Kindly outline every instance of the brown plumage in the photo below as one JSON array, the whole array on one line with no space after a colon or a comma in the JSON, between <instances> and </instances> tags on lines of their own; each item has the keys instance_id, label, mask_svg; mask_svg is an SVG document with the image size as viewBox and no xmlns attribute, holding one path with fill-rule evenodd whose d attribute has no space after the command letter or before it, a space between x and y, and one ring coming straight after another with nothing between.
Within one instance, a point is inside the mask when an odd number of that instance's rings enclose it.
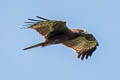
<instances>
[{"instance_id":1,"label":"brown plumage","mask_svg":"<svg viewBox=\"0 0 120 80\"><path fill-rule=\"evenodd\" d=\"M81 56L82 61L85 57L87 59L89 55L90 57L95 50L98 45L98 43L94 36L91 34L85 31L86 30L74 29L70 30L66 25L66 22L64 21L49 20L41 17L37 16L37 18L42 19L40 20L28 19L29 20L33 22L24 22L27 23L35 23L31 25L28 28L34 29L35 30L45 38L45 41L41 43L39 43L35 45L31 46L27 48L24 48L24 50L25 50L36 47L40 46L44 47L49 45L58 44L62 43L62 44L75 50L78 54L78 58L80 58ZM44 21L40 21L42 20L43 20Z\"/></svg>"}]
</instances>

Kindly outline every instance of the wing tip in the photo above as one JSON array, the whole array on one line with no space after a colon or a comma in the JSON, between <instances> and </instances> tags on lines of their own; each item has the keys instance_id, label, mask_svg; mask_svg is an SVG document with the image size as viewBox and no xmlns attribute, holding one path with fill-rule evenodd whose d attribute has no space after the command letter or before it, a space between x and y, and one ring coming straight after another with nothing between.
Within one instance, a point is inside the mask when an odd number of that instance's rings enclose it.
<instances>
[{"instance_id":1,"label":"wing tip","mask_svg":"<svg viewBox=\"0 0 120 80\"><path fill-rule=\"evenodd\" d=\"M50 20L39 16L35 16L38 18L43 20L50 21Z\"/></svg>"},{"instance_id":2,"label":"wing tip","mask_svg":"<svg viewBox=\"0 0 120 80\"><path fill-rule=\"evenodd\" d=\"M94 47L94 48L86 52L82 53L78 53L78 56L76 57L81 58L81 60L87 59L92 56L93 52L95 51L97 47Z\"/></svg>"},{"instance_id":3,"label":"wing tip","mask_svg":"<svg viewBox=\"0 0 120 80\"><path fill-rule=\"evenodd\" d=\"M42 22L43 22L43 20L44 20L48 21L49 20L42 17L38 16L36 16L37 18L42 19L42 20L32 19L27 19L30 21L26 22L23 22L28 24L24 25L25 26L29 26L26 28L32 28L32 26L34 26L39 23Z\"/></svg>"}]
</instances>

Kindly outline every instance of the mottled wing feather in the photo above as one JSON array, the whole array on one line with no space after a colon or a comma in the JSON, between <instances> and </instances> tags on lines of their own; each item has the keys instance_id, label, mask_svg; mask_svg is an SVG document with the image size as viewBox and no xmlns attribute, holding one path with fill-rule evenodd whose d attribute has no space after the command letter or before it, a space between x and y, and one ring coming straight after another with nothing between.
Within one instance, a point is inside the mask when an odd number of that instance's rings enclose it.
<instances>
[{"instance_id":1,"label":"mottled wing feather","mask_svg":"<svg viewBox=\"0 0 120 80\"><path fill-rule=\"evenodd\" d=\"M80 58L83 60L85 56L87 60L88 56L91 56L93 52L94 51L95 51L97 45L97 41L96 40L92 41L87 40L83 35L82 37L80 36L72 40L64 42L63 45L64 45L73 49L78 53L78 58L82 57Z\"/></svg>"},{"instance_id":2,"label":"mottled wing feather","mask_svg":"<svg viewBox=\"0 0 120 80\"><path fill-rule=\"evenodd\" d=\"M66 22L62 21L50 20L48 21L41 21L28 27L29 28L34 29L35 30L45 38L47 39L53 35L58 33L61 32L71 32L71 30L66 26Z\"/></svg>"},{"instance_id":3,"label":"mottled wing feather","mask_svg":"<svg viewBox=\"0 0 120 80\"><path fill-rule=\"evenodd\" d=\"M36 30L36 31L44 37L47 38L49 34L55 30L55 27L59 27L55 25L59 24L57 22L59 21L55 21L51 20L52 21L41 21L28 27L29 28Z\"/></svg>"}]
</instances>

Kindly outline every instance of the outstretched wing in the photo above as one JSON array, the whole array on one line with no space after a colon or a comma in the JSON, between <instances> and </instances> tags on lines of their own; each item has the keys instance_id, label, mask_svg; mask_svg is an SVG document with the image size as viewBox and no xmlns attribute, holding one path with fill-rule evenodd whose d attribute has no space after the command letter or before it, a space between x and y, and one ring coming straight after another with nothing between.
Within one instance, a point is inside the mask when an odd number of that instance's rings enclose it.
<instances>
[{"instance_id":1,"label":"outstretched wing","mask_svg":"<svg viewBox=\"0 0 120 80\"><path fill-rule=\"evenodd\" d=\"M35 21L39 21L34 24L29 26L30 27L27 27L35 30L45 38L47 39L52 36L60 32L66 32L71 30L67 28L66 23L67 22L63 21L50 20L37 16L37 18L39 18L45 21L33 20L35 19L30 19L28 20ZM29 23L31 22L26 22Z\"/></svg>"},{"instance_id":2,"label":"outstretched wing","mask_svg":"<svg viewBox=\"0 0 120 80\"><path fill-rule=\"evenodd\" d=\"M98 45L98 43L92 34L87 34L83 36L80 36L72 40L64 42L63 45L64 45L73 49L78 53L78 58L82 57L81 58L81 60L83 60L85 56L86 60L87 59L89 55L90 57L95 50Z\"/></svg>"}]
</instances>

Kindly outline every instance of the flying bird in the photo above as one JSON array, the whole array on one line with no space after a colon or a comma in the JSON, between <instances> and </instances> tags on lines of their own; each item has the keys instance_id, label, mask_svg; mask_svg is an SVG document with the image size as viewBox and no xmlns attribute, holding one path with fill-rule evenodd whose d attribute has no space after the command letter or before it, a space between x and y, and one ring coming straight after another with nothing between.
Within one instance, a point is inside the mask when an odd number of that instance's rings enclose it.
<instances>
[{"instance_id":1,"label":"flying bird","mask_svg":"<svg viewBox=\"0 0 120 80\"><path fill-rule=\"evenodd\" d=\"M63 21L51 20L38 16L35 17L39 18L39 20L31 19L27 19L31 22L24 22L28 24L28 23L32 25L27 26L29 27L27 28L33 29L35 30L45 38L45 41L34 45L23 49L24 50L30 49L33 48L40 46L45 47L51 45L58 44L62 44L67 47L71 48L76 51L77 54L78 52L78 58L81 58L82 61L84 58L88 59L88 57L92 55L92 54L96 49L98 45L98 43L94 36L90 33L89 34L86 30L76 29L69 29L66 25L66 21Z\"/></svg>"}]
</instances>

